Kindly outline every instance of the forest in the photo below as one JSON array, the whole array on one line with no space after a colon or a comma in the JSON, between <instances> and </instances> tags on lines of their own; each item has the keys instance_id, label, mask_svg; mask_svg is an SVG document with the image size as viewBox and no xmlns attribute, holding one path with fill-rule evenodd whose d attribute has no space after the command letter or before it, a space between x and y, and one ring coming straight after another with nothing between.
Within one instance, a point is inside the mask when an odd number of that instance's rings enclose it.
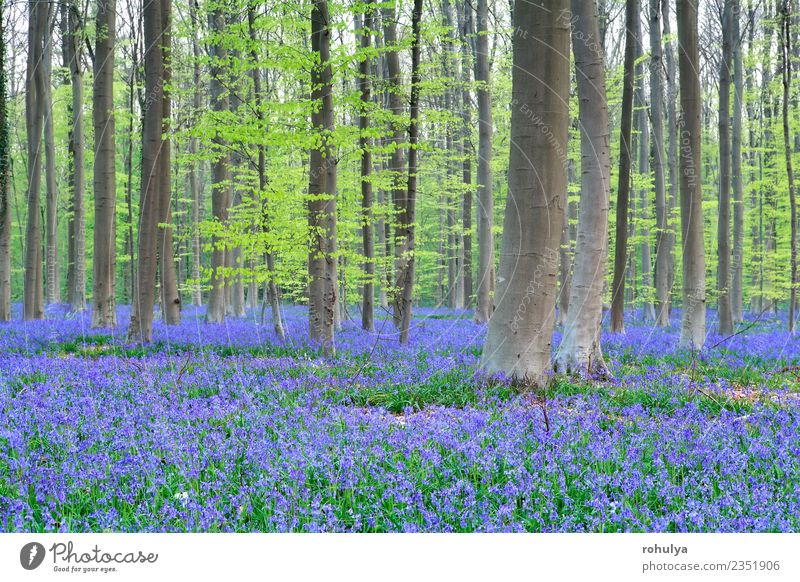
<instances>
[{"instance_id":1,"label":"forest","mask_svg":"<svg viewBox=\"0 0 800 582\"><path fill-rule=\"evenodd\" d=\"M800 5L786 0L1 0L0 74L0 531L426 531L797 531L800 527L800 344L797 338L798 238L796 166L800 161Z\"/></svg>"}]
</instances>

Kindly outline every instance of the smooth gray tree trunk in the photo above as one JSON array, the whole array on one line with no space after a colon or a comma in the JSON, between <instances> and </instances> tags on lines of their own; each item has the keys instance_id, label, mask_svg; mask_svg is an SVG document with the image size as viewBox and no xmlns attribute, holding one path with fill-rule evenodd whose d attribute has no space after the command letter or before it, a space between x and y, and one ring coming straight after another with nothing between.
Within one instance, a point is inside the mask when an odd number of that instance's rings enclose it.
<instances>
[{"instance_id":1,"label":"smooth gray tree trunk","mask_svg":"<svg viewBox=\"0 0 800 582\"><path fill-rule=\"evenodd\" d=\"M514 8L513 22L515 29L524 30L528 34L515 36L513 47L511 126L508 196L505 210L502 249L497 288L496 309L491 318L480 366L488 374L502 373L526 385L543 386L547 384L551 371L551 345L554 326L560 240L567 189L567 144L569 117L570 62L569 57L570 25L568 0L548 0L541 2L520 2Z\"/></svg>"},{"instance_id":2,"label":"smooth gray tree trunk","mask_svg":"<svg viewBox=\"0 0 800 582\"><path fill-rule=\"evenodd\" d=\"M374 218L373 205L371 141L368 135L370 127L369 113L372 100L370 75L372 59L368 55L373 27L373 18L374 2L367 0L364 7L363 27L357 26L362 54L359 63L359 82L361 106L359 117L359 146L361 154L361 185L362 223L361 227L365 277L362 293L361 320L362 329L370 332L374 331L374 298L375 259L373 229Z\"/></svg>"},{"instance_id":3,"label":"smooth gray tree trunk","mask_svg":"<svg viewBox=\"0 0 800 582\"><path fill-rule=\"evenodd\" d=\"M7 73L6 42L0 42L0 322L7 322L11 320L11 237L12 221L10 191L10 141L7 98L8 92L7 84L8 80ZM0 27L5 27L5 14L4 5L0 2Z\"/></svg>"},{"instance_id":4,"label":"smooth gray tree trunk","mask_svg":"<svg viewBox=\"0 0 800 582\"><path fill-rule=\"evenodd\" d=\"M719 185L717 239L718 266L717 277L718 305L718 330L720 335L729 337L733 332L733 324L730 293L731 287L730 211L731 163L730 119L730 101L733 35L733 0L725 0L722 15L722 56L719 72L719 94L718 117L719 147Z\"/></svg>"},{"instance_id":5,"label":"smooth gray tree trunk","mask_svg":"<svg viewBox=\"0 0 800 582\"><path fill-rule=\"evenodd\" d=\"M733 198L733 245L731 287L731 308L733 324L737 324L743 322L744 219L744 200L742 166L742 149L744 82L741 33L740 29L741 13L740 0L733 0L733 52L734 96L732 130L732 159L731 163Z\"/></svg>"}]
</instances>

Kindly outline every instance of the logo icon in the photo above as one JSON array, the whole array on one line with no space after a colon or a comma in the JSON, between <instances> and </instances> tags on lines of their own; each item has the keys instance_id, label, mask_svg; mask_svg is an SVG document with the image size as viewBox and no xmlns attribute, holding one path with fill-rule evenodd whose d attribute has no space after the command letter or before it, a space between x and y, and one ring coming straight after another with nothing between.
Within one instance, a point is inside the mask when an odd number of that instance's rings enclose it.
<instances>
[{"instance_id":1,"label":"logo icon","mask_svg":"<svg viewBox=\"0 0 800 582\"><path fill-rule=\"evenodd\" d=\"M45 549L43 545L37 542L30 542L23 546L20 552L20 562L23 568L27 570L33 570L40 566L45 557Z\"/></svg>"}]
</instances>

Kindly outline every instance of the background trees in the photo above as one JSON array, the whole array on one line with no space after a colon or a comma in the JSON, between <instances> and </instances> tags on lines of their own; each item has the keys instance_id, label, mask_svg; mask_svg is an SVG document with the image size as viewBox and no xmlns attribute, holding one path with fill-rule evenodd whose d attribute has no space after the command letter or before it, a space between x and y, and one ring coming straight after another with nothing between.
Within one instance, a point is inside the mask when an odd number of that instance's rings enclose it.
<instances>
[{"instance_id":1,"label":"background trees","mask_svg":"<svg viewBox=\"0 0 800 582\"><path fill-rule=\"evenodd\" d=\"M377 333L391 312L394 339L405 344L410 335L412 305L474 306L477 321L488 321L501 302L493 284L508 285L508 274L499 276L501 237L513 235L498 213L512 200L521 162L511 155L522 122L514 105L513 43L526 43L530 30L512 24L512 5L494 0L448 0L417 6L413 1L309 4L220 0L161 2L156 29L154 14L127 0L93 0L84 4L64 0L58 3L4 4L6 117L9 121L7 179L0 201L0 320L11 316L11 302L22 301L24 318L44 318L46 303L64 298L73 310L83 309L88 285L95 326L116 326L116 303L133 303L138 339L148 339L151 312L170 324L179 320L183 303L206 304L206 319L214 324L242 314L270 321L282 337L281 304L298 303L310 306L310 334L333 352L335 330L353 319ZM701 348L707 332L724 335L763 311L790 312L796 293L796 229L791 171L798 155L797 33L796 2L611 0L560 9L576 55L576 81L568 80L568 137L563 145L567 184L558 242L531 240L529 252L558 254L560 278L551 291L562 296L557 319L565 326L564 369L601 367L599 355L591 355L605 306L611 305L610 328L622 332L625 318L655 318L668 327L673 307L681 313L684 347ZM532 150L527 165L549 169L553 161ZM583 52L594 36L603 57ZM541 312L531 330L551 317ZM597 6L597 33L589 24ZM705 325L705 303L714 309Z\"/></svg>"}]
</instances>

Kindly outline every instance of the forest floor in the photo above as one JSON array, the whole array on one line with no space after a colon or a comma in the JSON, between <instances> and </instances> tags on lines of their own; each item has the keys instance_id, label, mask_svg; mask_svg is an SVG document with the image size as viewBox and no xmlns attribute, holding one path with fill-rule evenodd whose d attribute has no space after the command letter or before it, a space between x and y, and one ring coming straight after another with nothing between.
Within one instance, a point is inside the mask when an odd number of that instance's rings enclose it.
<instances>
[{"instance_id":1,"label":"forest floor","mask_svg":"<svg viewBox=\"0 0 800 582\"><path fill-rule=\"evenodd\" d=\"M744 333L694 355L677 351L677 323L667 331L630 320L625 335L605 334L603 348L615 379L602 383L556 377L547 392L521 394L502 379L486 379L475 372L485 329L472 322L470 313L435 309L417 310L410 346L399 349L391 322L376 321L381 333L369 335L347 321L338 335L338 357L325 362L307 342L307 319L302 307L286 307L287 342L279 343L268 325L258 325L254 317L211 326L202 322L202 310L186 308L180 327L155 326L153 345L138 348L123 341L130 312L120 309L118 330L91 330L89 314L72 315L53 308L45 321L0 325L0 531L800 531L800 397L800 339L789 337L780 318L759 321Z\"/></svg>"}]
</instances>

